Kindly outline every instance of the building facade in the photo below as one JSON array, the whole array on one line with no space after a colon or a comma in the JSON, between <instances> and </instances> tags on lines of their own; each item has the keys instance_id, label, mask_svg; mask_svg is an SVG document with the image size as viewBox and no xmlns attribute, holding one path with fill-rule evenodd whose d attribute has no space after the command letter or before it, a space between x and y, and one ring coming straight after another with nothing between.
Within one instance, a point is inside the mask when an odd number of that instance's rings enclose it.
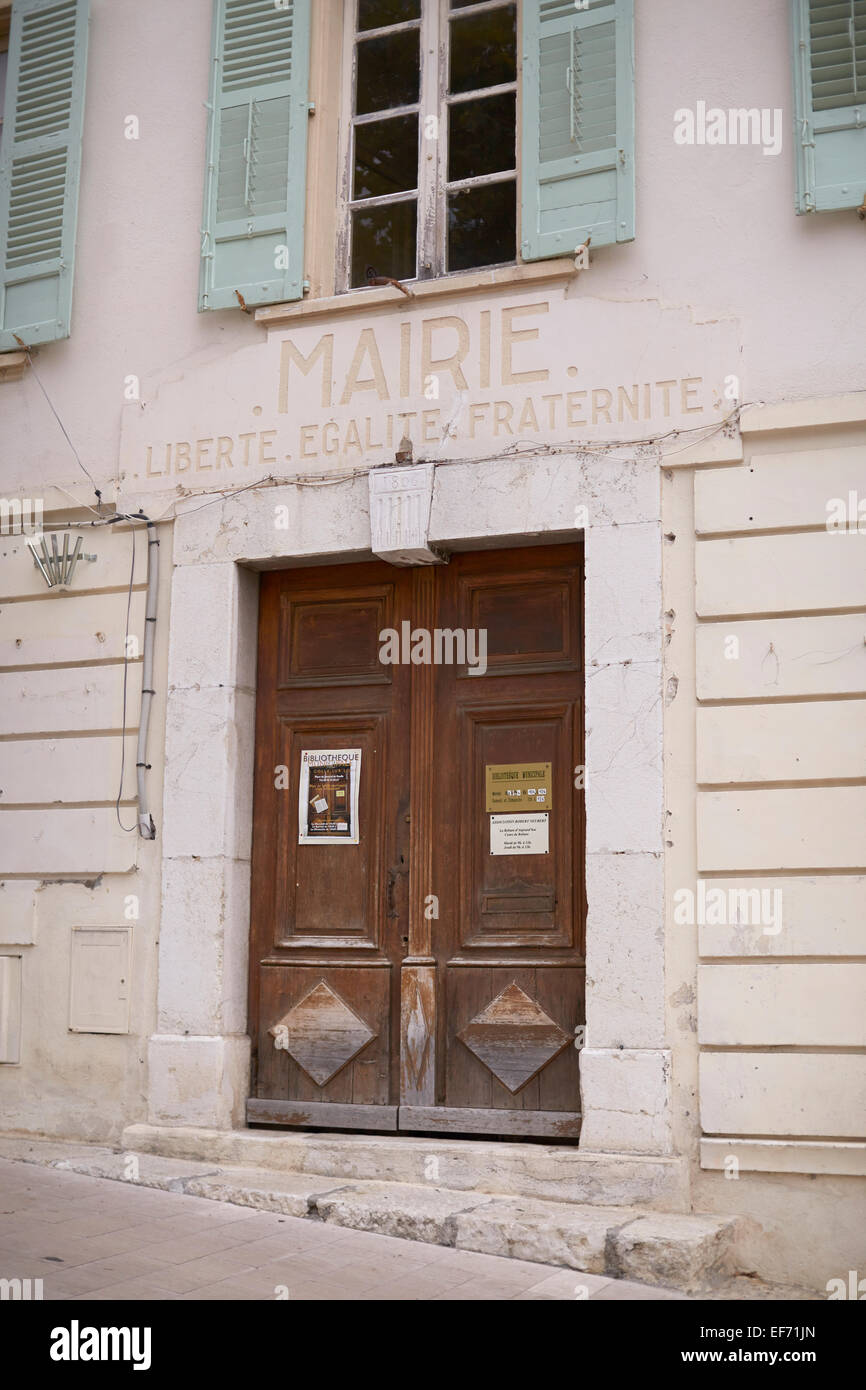
<instances>
[{"instance_id":1,"label":"building facade","mask_svg":"<svg viewBox=\"0 0 866 1390\"><path fill-rule=\"evenodd\" d=\"M2 132L0 386L2 792L0 796L0 1102L6 1130L116 1143L129 1125L226 1131L249 1124L547 1140L636 1173L670 1209L743 1216L748 1265L766 1278L820 1288L864 1264L866 1128L866 408L861 339L866 192L866 7L858 0L726 4L458 0L153 0L0 0L8 47Z\"/></svg>"}]
</instances>

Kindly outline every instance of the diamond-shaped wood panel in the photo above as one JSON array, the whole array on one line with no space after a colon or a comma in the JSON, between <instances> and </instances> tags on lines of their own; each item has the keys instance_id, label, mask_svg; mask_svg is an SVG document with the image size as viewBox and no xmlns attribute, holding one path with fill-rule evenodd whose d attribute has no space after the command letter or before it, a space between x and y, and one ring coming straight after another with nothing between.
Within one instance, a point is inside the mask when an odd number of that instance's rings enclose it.
<instances>
[{"instance_id":1,"label":"diamond-shaped wood panel","mask_svg":"<svg viewBox=\"0 0 866 1390\"><path fill-rule=\"evenodd\" d=\"M457 1034L460 1040L512 1094L520 1090L569 1044L571 1037L545 1013L541 1006L513 982L505 989Z\"/></svg>"},{"instance_id":2,"label":"diamond-shaped wood panel","mask_svg":"<svg viewBox=\"0 0 866 1390\"><path fill-rule=\"evenodd\" d=\"M324 981L319 981L270 1031L276 1039L276 1045L287 1051L318 1086L323 1087L377 1035L353 1011Z\"/></svg>"}]
</instances>

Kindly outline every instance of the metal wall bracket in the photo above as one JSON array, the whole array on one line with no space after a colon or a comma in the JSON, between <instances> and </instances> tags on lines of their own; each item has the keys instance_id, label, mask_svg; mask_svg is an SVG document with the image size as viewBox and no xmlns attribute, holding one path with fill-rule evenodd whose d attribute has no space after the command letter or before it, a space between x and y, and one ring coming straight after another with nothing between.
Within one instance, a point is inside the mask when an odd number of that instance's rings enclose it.
<instances>
[{"instance_id":1,"label":"metal wall bracket","mask_svg":"<svg viewBox=\"0 0 866 1390\"><path fill-rule=\"evenodd\" d=\"M98 557L94 554L82 554L82 537L78 536L73 550L69 549L69 532L64 537L62 550L58 549L56 533L52 533L50 554L45 536L41 537L41 553L37 551L35 541L28 541L27 545L32 554L35 566L39 569L48 587L67 587L71 582L79 560L95 562Z\"/></svg>"}]
</instances>

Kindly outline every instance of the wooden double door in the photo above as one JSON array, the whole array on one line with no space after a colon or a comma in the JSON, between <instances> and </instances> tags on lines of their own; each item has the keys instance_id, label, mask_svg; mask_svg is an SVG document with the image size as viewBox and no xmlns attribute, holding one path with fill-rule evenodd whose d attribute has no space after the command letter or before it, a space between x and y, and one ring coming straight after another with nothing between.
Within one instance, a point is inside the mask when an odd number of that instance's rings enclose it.
<instances>
[{"instance_id":1,"label":"wooden double door","mask_svg":"<svg viewBox=\"0 0 866 1390\"><path fill-rule=\"evenodd\" d=\"M457 554L442 566L400 569L381 562L267 573L261 591L251 915L250 1024L255 1049L250 1123L365 1129L573 1137L579 1132L579 1029L585 1018L583 779L574 775L583 762L582 548L577 544ZM518 778L503 811L490 811L491 784L508 788Z\"/></svg>"}]
</instances>

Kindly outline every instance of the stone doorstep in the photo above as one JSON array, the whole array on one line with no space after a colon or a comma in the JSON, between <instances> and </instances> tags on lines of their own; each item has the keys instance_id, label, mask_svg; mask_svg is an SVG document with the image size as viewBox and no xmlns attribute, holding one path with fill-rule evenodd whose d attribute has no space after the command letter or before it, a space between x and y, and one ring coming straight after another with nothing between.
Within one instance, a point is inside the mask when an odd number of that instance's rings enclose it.
<instances>
[{"instance_id":1,"label":"stone doorstep","mask_svg":"<svg viewBox=\"0 0 866 1390\"><path fill-rule=\"evenodd\" d=\"M338 1178L415 1184L426 1189L433 1180L438 1188L463 1192L480 1192L548 1201L684 1212L689 1210L687 1161L681 1157L586 1152L575 1146L408 1136L294 1131L226 1130L136 1124L125 1128L120 1142L129 1150L225 1166L309 1173Z\"/></svg>"},{"instance_id":2,"label":"stone doorstep","mask_svg":"<svg viewBox=\"0 0 866 1390\"><path fill-rule=\"evenodd\" d=\"M676 1214L646 1214L638 1209L606 1208L447 1191L433 1186L359 1181L332 1186L312 1175L281 1175L276 1183L254 1170L228 1170L218 1177L192 1178L184 1191L217 1200L314 1217L348 1228L544 1264L695 1293L716 1287L741 1271L736 1264L736 1219Z\"/></svg>"},{"instance_id":3,"label":"stone doorstep","mask_svg":"<svg viewBox=\"0 0 866 1390\"><path fill-rule=\"evenodd\" d=\"M723 1290L725 1282L744 1272L737 1264L737 1219L710 1216L649 1212L644 1209L545 1201L398 1182L335 1179L317 1174L210 1166L139 1152L119 1152L100 1147L0 1136L0 1157L153 1187L295 1217L324 1220L343 1227L529 1261L694 1293Z\"/></svg>"}]
</instances>

